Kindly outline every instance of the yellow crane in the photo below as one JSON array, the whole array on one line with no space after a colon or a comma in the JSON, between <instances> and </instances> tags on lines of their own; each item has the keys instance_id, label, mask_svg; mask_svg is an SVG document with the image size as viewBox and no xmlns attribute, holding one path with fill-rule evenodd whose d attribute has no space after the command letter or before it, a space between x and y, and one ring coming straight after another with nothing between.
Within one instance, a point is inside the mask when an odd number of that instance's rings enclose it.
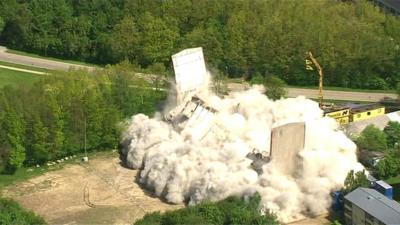
<instances>
[{"instance_id":1,"label":"yellow crane","mask_svg":"<svg viewBox=\"0 0 400 225\"><path fill-rule=\"evenodd\" d=\"M310 51L306 53L309 59L306 59L306 70L314 70L313 64L316 68L317 68L319 76L319 105L322 110L323 106L323 72L322 68L318 62L313 56L313 55Z\"/></svg>"}]
</instances>

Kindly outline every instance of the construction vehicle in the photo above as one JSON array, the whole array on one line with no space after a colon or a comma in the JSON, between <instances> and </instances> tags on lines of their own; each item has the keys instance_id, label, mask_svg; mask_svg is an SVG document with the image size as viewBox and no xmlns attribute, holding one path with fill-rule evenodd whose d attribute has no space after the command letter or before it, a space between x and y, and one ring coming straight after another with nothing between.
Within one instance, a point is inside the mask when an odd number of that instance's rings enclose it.
<instances>
[{"instance_id":1,"label":"construction vehicle","mask_svg":"<svg viewBox=\"0 0 400 225\"><path fill-rule=\"evenodd\" d=\"M379 104L352 104L348 103L343 105L327 104L324 102L323 93L323 72L322 68L316 59L310 51L307 52L306 65L306 70L315 70L315 67L318 71L319 77L319 94L318 98L319 102L319 106L324 112L324 116L330 117L336 120L340 125L344 125L349 123L355 121L366 119L385 114L385 107Z\"/></svg>"},{"instance_id":2,"label":"construction vehicle","mask_svg":"<svg viewBox=\"0 0 400 225\"><path fill-rule=\"evenodd\" d=\"M319 95L318 97L319 101L319 105L322 110L323 106L323 72L322 68L318 62L313 56L313 54L309 51L307 54L309 59L306 59L306 70L314 70L313 64L316 68L317 68L319 76Z\"/></svg>"}]
</instances>

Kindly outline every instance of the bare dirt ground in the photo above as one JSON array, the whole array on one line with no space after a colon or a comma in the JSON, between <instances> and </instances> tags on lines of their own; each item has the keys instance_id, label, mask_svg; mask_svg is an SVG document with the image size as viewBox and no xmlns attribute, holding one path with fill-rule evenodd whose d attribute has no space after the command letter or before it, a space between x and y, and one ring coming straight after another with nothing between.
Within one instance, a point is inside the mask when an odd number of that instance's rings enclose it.
<instances>
[{"instance_id":1,"label":"bare dirt ground","mask_svg":"<svg viewBox=\"0 0 400 225\"><path fill-rule=\"evenodd\" d=\"M287 224L290 225L327 225L331 223L331 221L329 217L329 213L325 213L323 214L322 214L312 218L307 218L297 221L289 223Z\"/></svg>"},{"instance_id":2,"label":"bare dirt ground","mask_svg":"<svg viewBox=\"0 0 400 225\"><path fill-rule=\"evenodd\" d=\"M33 178L27 181L16 184L5 189L2 194L15 199L25 207L32 210L43 217L50 224L131 224L135 221L143 217L147 212L162 211L176 209L183 207L182 205L172 205L162 202L159 198L155 197L141 189L135 181L135 177L139 171L125 168L121 166L117 153L111 155L101 156L91 160L87 163L79 163L65 166L63 169L49 172L41 176Z\"/></svg>"}]
</instances>

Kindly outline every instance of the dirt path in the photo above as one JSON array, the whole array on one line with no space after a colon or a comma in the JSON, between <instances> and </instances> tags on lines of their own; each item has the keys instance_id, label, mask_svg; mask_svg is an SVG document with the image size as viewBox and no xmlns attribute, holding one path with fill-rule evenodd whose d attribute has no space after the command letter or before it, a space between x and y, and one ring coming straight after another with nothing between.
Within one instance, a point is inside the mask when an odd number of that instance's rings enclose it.
<instances>
[{"instance_id":1,"label":"dirt path","mask_svg":"<svg viewBox=\"0 0 400 225\"><path fill-rule=\"evenodd\" d=\"M37 58L10 53L7 52L7 48L0 46L0 61L8 62L10 63L26 65L36 67L48 69L53 70L58 70L67 71L72 68L79 69L86 69L90 71L94 70L95 68L93 67L74 64L61 62L52 60Z\"/></svg>"},{"instance_id":2,"label":"dirt path","mask_svg":"<svg viewBox=\"0 0 400 225\"><path fill-rule=\"evenodd\" d=\"M141 189L134 179L138 171L124 168L120 165L120 161L116 155L111 158L109 157L99 158L92 160L87 164L79 164L69 165L60 170L49 172L43 175L15 185L3 190L3 195L11 197L15 199L25 207L34 211L40 215L50 224L131 224L135 221L143 217L146 212L162 211L184 207L181 205L172 205L162 202L159 198L152 196Z\"/></svg>"}]
</instances>

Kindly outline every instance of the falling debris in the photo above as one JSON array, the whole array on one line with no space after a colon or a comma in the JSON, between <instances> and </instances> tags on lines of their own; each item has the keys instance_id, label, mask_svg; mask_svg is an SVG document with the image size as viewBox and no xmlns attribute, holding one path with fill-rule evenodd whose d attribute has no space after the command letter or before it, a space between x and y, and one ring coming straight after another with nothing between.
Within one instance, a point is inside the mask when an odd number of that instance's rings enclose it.
<instances>
[{"instance_id":1,"label":"falling debris","mask_svg":"<svg viewBox=\"0 0 400 225\"><path fill-rule=\"evenodd\" d=\"M248 195L258 191L262 198L262 210L275 212L282 222L290 222L309 215L316 215L326 210L330 203L329 193L341 187L349 170L359 170L363 167L357 162L355 144L338 129L338 125L333 119L324 117L316 102L301 97L284 99L273 101L265 97L262 86L255 86L247 91L232 93L222 99L211 92L208 83L210 76L206 71L195 69L188 65L184 67L177 62L193 62L197 65L204 64L201 47L182 51L173 57L176 74L176 97L169 105L170 109L163 116L157 115L154 119L141 114L135 115L130 119L122 138L122 152L128 166L135 169L141 169L139 182L159 196L172 203L188 202L193 205L203 200L220 200L231 195Z\"/></svg>"}]
</instances>

